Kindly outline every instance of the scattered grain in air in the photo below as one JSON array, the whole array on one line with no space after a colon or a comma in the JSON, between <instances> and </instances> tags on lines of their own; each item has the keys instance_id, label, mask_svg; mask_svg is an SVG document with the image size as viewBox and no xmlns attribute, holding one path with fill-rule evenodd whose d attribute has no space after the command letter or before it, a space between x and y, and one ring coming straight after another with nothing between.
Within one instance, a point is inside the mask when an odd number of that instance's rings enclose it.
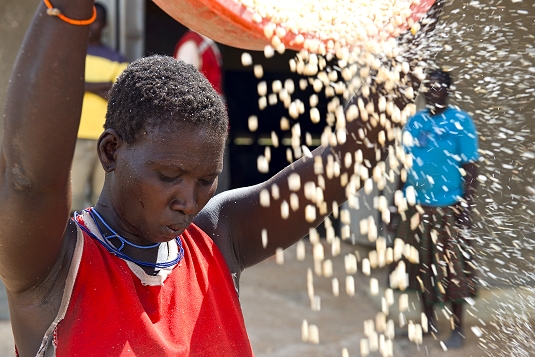
<instances>
[{"instance_id":1,"label":"scattered grain in air","mask_svg":"<svg viewBox=\"0 0 535 357\"><path fill-rule=\"evenodd\" d=\"M295 89L295 84L293 80L291 79L286 79L284 83L284 87L290 95L294 93Z\"/></svg>"},{"instance_id":2,"label":"scattered grain in air","mask_svg":"<svg viewBox=\"0 0 535 357\"><path fill-rule=\"evenodd\" d=\"M270 45L266 45L264 48L264 55L266 58L270 58L274 56L275 52L275 49Z\"/></svg>"},{"instance_id":3,"label":"scattered grain in air","mask_svg":"<svg viewBox=\"0 0 535 357\"><path fill-rule=\"evenodd\" d=\"M257 167L259 172L264 173L268 173L269 171L269 163L266 157L261 155L257 159Z\"/></svg>"},{"instance_id":4,"label":"scattered grain in air","mask_svg":"<svg viewBox=\"0 0 535 357\"><path fill-rule=\"evenodd\" d=\"M417 345L421 345L423 342L423 337L422 326L419 324L415 324L415 332L414 341Z\"/></svg>"},{"instance_id":5,"label":"scattered grain in air","mask_svg":"<svg viewBox=\"0 0 535 357\"><path fill-rule=\"evenodd\" d=\"M348 296L353 297L355 294L355 281L353 276L352 275L348 275L347 277L346 275L346 292Z\"/></svg>"},{"instance_id":6,"label":"scattered grain in air","mask_svg":"<svg viewBox=\"0 0 535 357\"><path fill-rule=\"evenodd\" d=\"M267 189L263 189L260 193L260 205L263 207L269 207L270 205L270 195L268 190Z\"/></svg>"},{"instance_id":7,"label":"scattered grain in air","mask_svg":"<svg viewBox=\"0 0 535 357\"><path fill-rule=\"evenodd\" d=\"M327 278L328 278L332 277L333 273L333 265L332 260L328 259L327 259L323 261L323 276Z\"/></svg>"},{"instance_id":8,"label":"scattered grain in air","mask_svg":"<svg viewBox=\"0 0 535 357\"><path fill-rule=\"evenodd\" d=\"M402 311L401 313L400 311L398 321L399 321L399 325L400 327L404 327L407 323L407 320L405 315Z\"/></svg>"},{"instance_id":9,"label":"scattered grain in air","mask_svg":"<svg viewBox=\"0 0 535 357\"><path fill-rule=\"evenodd\" d=\"M310 228L309 231L309 239L311 244L316 244L320 242L320 238L319 234L315 228Z\"/></svg>"},{"instance_id":10,"label":"scattered grain in air","mask_svg":"<svg viewBox=\"0 0 535 357\"><path fill-rule=\"evenodd\" d=\"M389 340L385 340L383 349L382 350L382 356L385 357L393 357L394 355L394 350L393 343L392 339L387 339Z\"/></svg>"},{"instance_id":11,"label":"scattered grain in air","mask_svg":"<svg viewBox=\"0 0 535 357\"><path fill-rule=\"evenodd\" d=\"M308 86L308 82L307 80L302 78L302 79L299 80L299 87L303 92Z\"/></svg>"},{"instance_id":12,"label":"scattered grain in air","mask_svg":"<svg viewBox=\"0 0 535 357\"><path fill-rule=\"evenodd\" d=\"M310 111L310 120L311 120L313 124L314 122L315 124L319 123L321 118L319 110L316 108L311 108Z\"/></svg>"},{"instance_id":13,"label":"scattered grain in air","mask_svg":"<svg viewBox=\"0 0 535 357\"><path fill-rule=\"evenodd\" d=\"M289 114L291 118L296 119L299 117L299 110L296 102L291 102L289 107L288 110L288 114Z\"/></svg>"},{"instance_id":14,"label":"scattered grain in air","mask_svg":"<svg viewBox=\"0 0 535 357\"><path fill-rule=\"evenodd\" d=\"M405 192L405 197L409 205L414 206L416 203L416 195L415 190L413 186L410 185L406 187Z\"/></svg>"},{"instance_id":15,"label":"scattered grain in air","mask_svg":"<svg viewBox=\"0 0 535 357\"><path fill-rule=\"evenodd\" d=\"M283 219L287 219L289 216L290 208L288 203L285 199L281 204L281 216Z\"/></svg>"},{"instance_id":16,"label":"scattered grain in air","mask_svg":"<svg viewBox=\"0 0 535 357\"><path fill-rule=\"evenodd\" d=\"M311 310L315 312L317 312L321 310L321 297L317 295L316 295L310 300L311 306Z\"/></svg>"},{"instance_id":17,"label":"scattered grain in air","mask_svg":"<svg viewBox=\"0 0 535 357\"><path fill-rule=\"evenodd\" d=\"M373 180L370 178L369 178L365 180L364 185L364 191L368 196L373 190Z\"/></svg>"},{"instance_id":18,"label":"scattered grain in air","mask_svg":"<svg viewBox=\"0 0 535 357\"><path fill-rule=\"evenodd\" d=\"M310 324L309 327L309 342L313 344L319 344L319 331L318 326L314 325L315 324Z\"/></svg>"},{"instance_id":19,"label":"scattered grain in air","mask_svg":"<svg viewBox=\"0 0 535 357\"><path fill-rule=\"evenodd\" d=\"M369 227L368 223L368 219L366 218L362 219L361 219L359 223L360 233L360 234L365 235L369 234L368 233L368 229Z\"/></svg>"},{"instance_id":20,"label":"scattered grain in air","mask_svg":"<svg viewBox=\"0 0 535 357\"><path fill-rule=\"evenodd\" d=\"M319 101L319 99L317 95L316 94L312 94L309 98L309 103L310 107L316 107L318 105Z\"/></svg>"},{"instance_id":21,"label":"scattered grain in air","mask_svg":"<svg viewBox=\"0 0 535 357\"><path fill-rule=\"evenodd\" d=\"M268 236L267 231L266 229L262 229L261 233L262 243L263 248L267 248L266 247L268 243Z\"/></svg>"},{"instance_id":22,"label":"scattered grain in air","mask_svg":"<svg viewBox=\"0 0 535 357\"><path fill-rule=\"evenodd\" d=\"M357 258L354 254L350 253L344 257L345 270L347 274L355 274L357 271Z\"/></svg>"},{"instance_id":23,"label":"scattered grain in air","mask_svg":"<svg viewBox=\"0 0 535 357\"><path fill-rule=\"evenodd\" d=\"M326 202L324 202L324 198L323 189L324 185L322 185L321 180L322 176L318 176L318 186L316 186L316 203L317 205L324 204L326 205Z\"/></svg>"},{"instance_id":24,"label":"scattered grain in air","mask_svg":"<svg viewBox=\"0 0 535 357\"><path fill-rule=\"evenodd\" d=\"M271 137L272 143L274 148L278 148L279 146L279 139L275 131L272 131L271 133Z\"/></svg>"},{"instance_id":25,"label":"scattered grain in air","mask_svg":"<svg viewBox=\"0 0 535 357\"><path fill-rule=\"evenodd\" d=\"M361 265L362 267L362 271L364 275L369 276L371 273L371 267L370 262L368 258L364 258L362 261Z\"/></svg>"},{"instance_id":26,"label":"scattered grain in air","mask_svg":"<svg viewBox=\"0 0 535 357\"><path fill-rule=\"evenodd\" d=\"M281 130L286 131L290 129L290 122L286 117L282 117L280 121L280 126Z\"/></svg>"},{"instance_id":27,"label":"scattered grain in air","mask_svg":"<svg viewBox=\"0 0 535 357\"><path fill-rule=\"evenodd\" d=\"M281 248L277 248L276 253L276 263L280 265L283 265L284 263L284 250Z\"/></svg>"},{"instance_id":28,"label":"scattered grain in air","mask_svg":"<svg viewBox=\"0 0 535 357\"><path fill-rule=\"evenodd\" d=\"M264 96L260 97L259 96L258 102L258 106L260 110L264 110L267 106L267 98Z\"/></svg>"},{"instance_id":29,"label":"scattered grain in air","mask_svg":"<svg viewBox=\"0 0 535 357\"><path fill-rule=\"evenodd\" d=\"M309 338L309 325L307 319L303 320L301 327L301 333L302 341L307 342L308 342Z\"/></svg>"},{"instance_id":30,"label":"scattered grain in air","mask_svg":"<svg viewBox=\"0 0 535 357\"><path fill-rule=\"evenodd\" d=\"M249 66L253 63L252 56L247 52L243 52L241 56L241 61L243 66L245 67Z\"/></svg>"},{"instance_id":31,"label":"scattered grain in air","mask_svg":"<svg viewBox=\"0 0 535 357\"><path fill-rule=\"evenodd\" d=\"M349 353L347 348L343 348L342 351L342 357L349 357Z\"/></svg>"},{"instance_id":32,"label":"scattered grain in air","mask_svg":"<svg viewBox=\"0 0 535 357\"><path fill-rule=\"evenodd\" d=\"M368 240L371 242L375 242L378 237L378 229L373 216L369 216L367 221L368 225Z\"/></svg>"},{"instance_id":33,"label":"scattered grain in air","mask_svg":"<svg viewBox=\"0 0 535 357\"><path fill-rule=\"evenodd\" d=\"M264 74L263 70L263 66L260 64L256 64L255 66L254 64L253 70L255 77L258 79L262 78Z\"/></svg>"},{"instance_id":34,"label":"scattered grain in air","mask_svg":"<svg viewBox=\"0 0 535 357\"><path fill-rule=\"evenodd\" d=\"M369 337L375 330L375 324L373 319L367 319L366 321L365 319L363 323L364 335Z\"/></svg>"},{"instance_id":35,"label":"scattered grain in air","mask_svg":"<svg viewBox=\"0 0 535 357\"><path fill-rule=\"evenodd\" d=\"M276 80L272 82L272 92L277 93L279 93L283 87L282 86L282 82L280 80Z\"/></svg>"},{"instance_id":36,"label":"scattered grain in air","mask_svg":"<svg viewBox=\"0 0 535 357\"><path fill-rule=\"evenodd\" d=\"M340 296L339 295L339 281L336 277L332 279L332 287L333 295L336 297Z\"/></svg>"},{"instance_id":37,"label":"scattered grain in air","mask_svg":"<svg viewBox=\"0 0 535 357\"><path fill-rule=\"evenodd\" d=\"M324 259L324 249L322 244L320 243L315 243L313 246L313 257L314 261L323 261Z\"/></svg>"},{"instance_id":38,"label":"scattered grain in air","mask_svg":"<svg viewBox=\"0 0 535 357\"><path fill-rule=\"evenodd\" d=\"M258 13L254 13L252 17L253 22L257 23L261 23L263 19L261 15Z\"/></svg>"},{"instance_id":39,"label":"scattered grain in air","mask_svg":"<svg viewBox=\"0 0 535 357\"><path fill-rule=\"evenodd\" d=\"M371 278L370 281L370 292L372 296L375 296L379 294L379 283L377 279L375 278Z\"/></svg>"},{"instance_id":40,"label":"scattered grain in air","mask_svg":"<svg viewBox=\"0 0 535 357\"><path fill-rule=\"evenodd\" d=\"M477 326L472 326L471 328L472 332L477 336L475 337L481 338L483 335L483 333L481 329Z\"/></svg>"},{"instance_id":41,"label":"scattered grain in air","mask_svg":"<svg viewBox=\"0 0 535 357\"><path fill-rule=\"evenodd\" d=\"M316 219L316 207L313 205L307 205L305 208L305 217L308 223L309 222L314 222Z\"/></svg>"},{"instance_id":42,"label":"scattered grain in air","mask_svg":"<svg viewBox=\"0 0 535 357\"><path fill-rule=\"evenodd\" d=\"M267 95L267 85L266 81L262 81L257 84L257 89L258 95L262 97Z\"/></svg>"},{"instance_id":43,"label":"scattered grain in air","mask_svg":"<svg viewBox=\"0 0 535 357\"><path fill-rule=\"evenodd\" d=\"M369 356L370 352L369 343L367 338L364 338L360 340L360 354L362 357L366 357Z\"/></svg>"},{"instance_id":44,"label":"scattered grain in air","mask_svg":"<svg viewBox=\"0 0 535 357\"><path fill-rule=\"evenodd\" d=\"M272 93L270 94L269 94L267 98L268 98L268 104L272 106L276 105L278 101L278 97L277 94L273 93Z\"/></svg>"},{"instance_id":45,"label":"scattered grain in air","mask_svg":"<svg viewBox=\"0 0 535 357\"><path fill-rule=\"evenodd\" d=\"M387 323L386 314L382 312L378 312L376 315L375 323L376 327L376 331L380 333L385 331L386 329Z\"/></svg>"},{"instance_id":46,"label":"scattered grain in air","mask_svg":"<svg viewBox=\"0 0 535 357\"><path fill-rule=\"evenodd\" d=\"M267 161L270 162L271 160L271 148L269 146L265 146L264 151L264 156L265 156Z\"/></svg>"},{"instance_id":47,"label":"scattered grain in air","mask_svg":"<svg viewBox=\"0 0 535 357\"><path fill-rule=\"evenodd\" d=\"M273 184L271 187L271 195L274 200L278 200L280 197L280 192L279 188L277 184Z\"/></svg>"},{"instance_id":48,"label":"scattered grain in air","mask_svg":"<svg viewBox=\"0 0 535 357\"><path fill-rule=\"evenodd\" d=\"M422 329L424 333L431 332L429 331L428 330L428 319L425 313L422 312L421 315L421 323Z\"/></svg>"},{"instance_id":49,"label":"scattered grain in air","mask_svg":"<svg viewBox=\"0 0 535 357\"><path fill-rule=\"evenodd\" d=\"M326 227L326 239L327 243L332 244L335 238L336 237L334 228L332 227Z\"/></svg>"},{"instance_id":50,"label":"scattered grain in air","mask_svg":"<svg viewBox=\"0 0 535 357\"><path fill-rule=\"evenodd\" d=\"M373 331L368 338L370 351L375 352L379 350L379 334L378 336L377 332Z\"/></svg>"},{"instance_id":51,"label":"scattered grain in air","mask_svg":"<svg viewBox=\"0 0 535 357\"><path fill-rule=\"evenodd\" d=\"M369 264L372 269L373 269L377 268L378 264L378 254L377 250L371 250L368 254Z\"/></svg>"},{"instance_id":52,"label":"scattered grain in air","mask_svg":"<svg viewBox=\"0 0 535 357\"><path fill-rule=\"evenodd\" d=\"M381 299L381 311L386 315L387 315L391 312L389 312L389 307L387 303L385 298L383 296Z\"/></svg>"},{"instance_id":53,"label":"scattered grain in air","mask_svg":"<svg viewBox=\"0 0 535 357\"><path fill-rule=\"evenodd\" d=\"M290 196L290 206L293 212L297 211L299 208L299 198L297 194L293 193Z\"/></svg>"},{"instance_id":54,"label":"scattered grain in air","mask_svg":"<svg viewBox=\"0 0 535 357\"><path fill-rule=\"evenodd\" d=\"M248 119L248 128L251 132L255 132L258 128L258 117L254 115L250 115Z\"/></svg>"},{"instance_id":55,"label":"scattered grain in air","mask_svg":"<svg viewBox=\"0 0 535 357\"><path fill-rule=\"evenodd\" d=\"M340 246L341 246L340 242L340 238L336 237L335 237L332 242L331 249L331 253L333 257L335 257L339 255L341 250Z\"/></svg>"},{"instance_id":56,"label":"scattered grain in air","mask_svg":"<svg viewBox=\"0 0 535 357\"><path fill-rule=\"evenodd\" d=\"M387 324L385 332L385 337L386 337L391 340L394 339L395 335L395 325L394 321L390 319L390 320L387 321Z\"/></svg>"},{"instance_id":57,"label":"scattered grain in air","mask_svg":"<svg viewBox=\"0 0 535 357\"><path fill-rule=\"evenodd\" d=\"M312 299L314 295L313 275L313 273L311 269L309 268L307 268L307 291L309 299Z\"/></svg>"},{"instance_id":58,"label":"scattered grain in air","mask_svg":"<svg viewBox=\"0 0 535 357\"><path fill-rule=\"evenodd\" d=\"M314 260L313 262L313 266L315 274L318 276L322 276L323 273L322 268L322 262L318 260Z\"/></svg>"},{"instance_id":59,"label":"scattered grain in air","mask_svg":"<svg viewBox=\"0 0 535 357\"><path fill-rule=\"evenodd\" d=\"M301 180L300 175L296 173L292 173L288 178L288 185L290 190L294 192L299 191L301 187Z\"/></svg>"},{"instance_id":60,"label":"scattered grain in air","mask_svg":"<svg viewBox=\"0 0 535 357\"><path fill-rule=\"evenodd\" d=\"M296 247L296 257L298 261L302 261L304 260L306 255L305 244L302 240L301 240L297 242Z\"/></svg>"},{"instance_id":61,"label":"scattered grain in air","mask_svg":"<svg viewBox=\"0 0 535 357\"><path fill-rule=\"evenodd\" d=\"M401 294L399 297L399 310L400 312L404 312L409 310L409 298L408 294Z\"/></svg>"},{"instance_id":62,"label":"scattered grain in air","mask_svg":"<svg viewBox=\"0 0 535 357\"><path fill-rule=\"evenodd\" d=\"M442 347L443 351L448 351L448 349L444 342L442 341L440 341L440 346Z\"/></svg>"},{"instance_id":63,"label":"scattered grain in air","mask_svg":"<svg viewBox=\"0 0 535 357\"><path fill-rule=\"evenodd\" d=\"M395 302L394 292L393 289L389 288L385 290L385 297L387 302L389 306L392 306Z\"/></svg>"},{"instance_id":64,"label":"scattered grain in air","mask_svg":"<svg viewBox=\"0 0 535 357\"><path fill-rule=\"evenodd\" d=\"M341 238L344 240L346 240L350 238L351 236L351 229L350 225L343 225L341 228Z\"/></svg>"},{"instance_id":65,"label":"scattered grain in air","mask_svg":"<svg viewBox=\"0 0 535 357\"><path fill-rule=\"evenodd\" d=\"M408 337L409 341L414 342L415 340L415 335L416 331L414 322L411 320L408 325Z\"/></svg>"},{"instance_id":66,"label":"scattered grain in air","mask_svg":"<svg viewBox=\"0 0 535 357\"><path fill-rule=\"evenodd\" d=\"M286 158L289 163L293 163L293 156L291 148L287 148L286 153Z\"/></svg>"}]
</instances>

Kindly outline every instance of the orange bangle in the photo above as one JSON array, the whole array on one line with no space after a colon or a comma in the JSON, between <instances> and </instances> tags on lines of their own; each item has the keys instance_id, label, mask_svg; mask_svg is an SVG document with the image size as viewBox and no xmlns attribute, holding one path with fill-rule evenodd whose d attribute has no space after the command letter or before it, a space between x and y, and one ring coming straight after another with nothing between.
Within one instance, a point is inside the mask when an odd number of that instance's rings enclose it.
<instances>
[{"instance_id":1,"label":"orange bangle","mask_svg":"<svg viewBox=\"0 0 535 357\"><path fill-rule=\"evenodd\" d=\"M60 19L69 24L81 26L88 25L94 22L96 18L96 9L94 5L93 7L93 12L91 18L90 18L86 20L77 20L71 19L62 14L60 9L54 8L52 4L51 5L50 0L44 0L45 6L46 4L47 9L46 13L50 16L56 16Z\"/></svg>"}]
</instances>

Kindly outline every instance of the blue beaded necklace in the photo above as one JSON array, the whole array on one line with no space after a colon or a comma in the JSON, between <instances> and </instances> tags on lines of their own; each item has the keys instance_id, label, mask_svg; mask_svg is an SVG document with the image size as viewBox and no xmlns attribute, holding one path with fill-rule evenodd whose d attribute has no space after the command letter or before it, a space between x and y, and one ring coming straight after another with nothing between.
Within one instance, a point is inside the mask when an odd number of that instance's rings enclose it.
<instances>
[{"instance_id":1,"label":"blue beaded necklace","mask_svg":"<svg viewBox=\"0 0 535 357\"><path fill-rule=\"evenodd\" d=\"M100 239L86 227L80 223L78 221L77 217L82 215L76 211L74 214L74 220L80 228L90 236L95 239L100 243L111 253L122 259L130 261L138 265L143 266L162 269L171 267L179 263L185 255L180 236L177 236L175 239L179 248L179 252L176 258L167 262L158 262L154 263L150 262L136 260L123 253L122 250L126 244L139 249L149 249L158 247L161 243L157 243L149 246L141 246L130 242L113 230L98 213L94 208L89 208L82 211L89 213L103 239ZM110 235L104 234L97 221L97 218L112 234ZM115 247L110 241L112 239L118 239L121 243L119 248Z\"/></svg>"}]
</instances>

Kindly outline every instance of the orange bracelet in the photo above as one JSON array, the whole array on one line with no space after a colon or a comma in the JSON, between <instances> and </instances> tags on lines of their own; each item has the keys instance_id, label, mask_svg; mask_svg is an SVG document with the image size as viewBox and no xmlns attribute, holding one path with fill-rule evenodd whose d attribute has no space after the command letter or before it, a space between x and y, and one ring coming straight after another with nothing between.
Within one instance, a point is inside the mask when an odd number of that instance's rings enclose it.
<instances>
[{"instance_id":1,"label":"orange bracelet","mask_svg":"<svg viewBox=\"0 0 535 357\"><path fill-rule=\"evenodd\" d=\"M96 18L96 9L94 5L93 7L93 12L91 18L90 18L86 20L74 20L67 17L60 12L62 11L58 9L53 7L53 6L50 2L50 0L44 0L45 6L46 4L47 9L46 13L50 16L56 16L60 19L69 24L81 26L88 25L94 22Z\"/></svg>"}]
</instances>

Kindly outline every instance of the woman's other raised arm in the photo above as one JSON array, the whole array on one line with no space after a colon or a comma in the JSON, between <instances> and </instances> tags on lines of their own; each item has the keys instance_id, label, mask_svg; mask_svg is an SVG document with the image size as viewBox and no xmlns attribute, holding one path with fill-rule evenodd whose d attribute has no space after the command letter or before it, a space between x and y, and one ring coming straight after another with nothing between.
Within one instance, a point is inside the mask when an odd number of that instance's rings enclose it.
<instances>
[{"instance_id":1,"label":"woman's other raised arm","mask_svg":"<svg viewBox=\"0 0 535 357\"><path fill-rule=\"evenodd\" d=\"M437 22L445 1L437 0L426 16L420 22L422 27L414 34L408 33L402 38L406 46L403 59L409 66L409 71L399 80L400 86L391 88L383 81L379 81L376 73L369 78L374 78L367 88L361 87L346 106L346 118L350 115L347 111L353 103L358 109L372 103L374 108L381 108L380 98L388 97L394 107L376 112L377 116L384 113L386 120L380 124L372 119L372 114L363 118L360 111L353 111L353 120L347 123L347 141L319 147L311 153L311 157L303 157L287 167L267 181L258 185L220 194L214 198L195 220L214 240L222 250L233 272L238 272L275 254L277 248L286 248L308 233L310 228L318 226L333 209L333 205L339 205L346 201L352 186L348 182L355 178L355 157L360 157L359 170L364 171L371 177L378 162L385 159L392 137L387 133L391 127L401 125L399 117L407 106L413 104L414 96L406 95L406 88L411 87L417 92L422 77L413 75L414 68L418 66L425 67L427 46ZM317 195L308 195L303 185L313 183L318 188ZM260 197L262 192L269 196L269 206L261 203ZM345 165L348 154L352 164ZM332 174L333 167L338 174Z\"/></svg>"}]
</instances>

